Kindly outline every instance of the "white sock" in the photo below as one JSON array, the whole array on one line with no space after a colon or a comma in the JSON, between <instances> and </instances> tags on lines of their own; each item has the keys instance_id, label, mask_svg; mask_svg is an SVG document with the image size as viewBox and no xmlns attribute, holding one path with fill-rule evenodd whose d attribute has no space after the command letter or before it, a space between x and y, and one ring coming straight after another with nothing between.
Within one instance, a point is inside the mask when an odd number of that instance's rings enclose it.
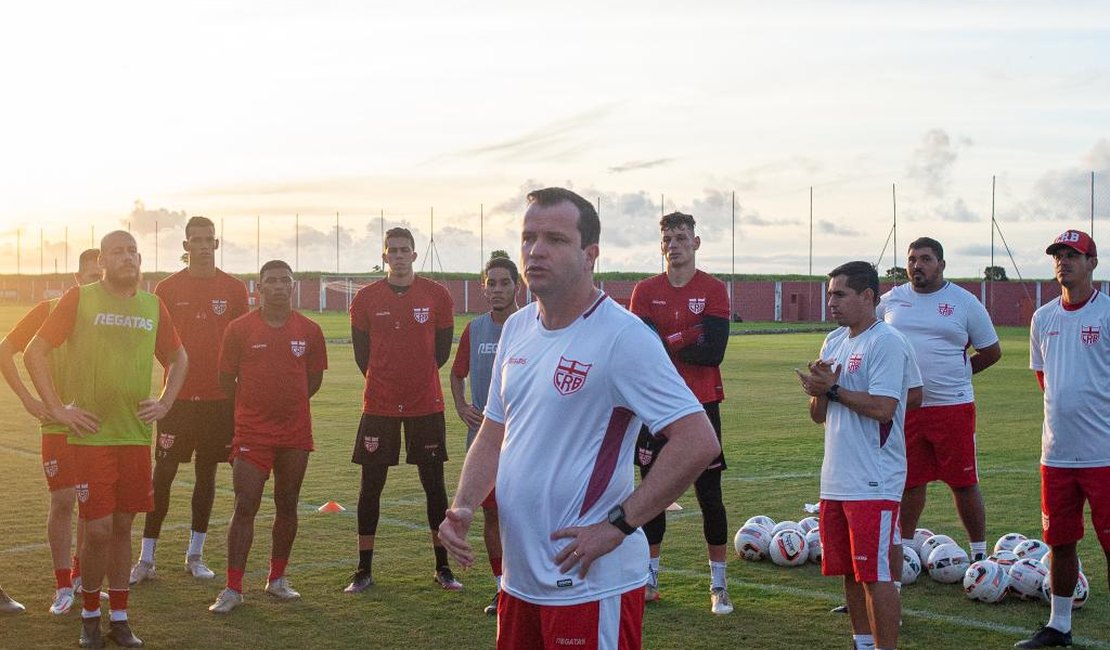
<instances>
[{"instance_id":1,"label":"white sock","mask_svg":"<svg viewBox=\"0 0 1110 650\"><path fill-rule=\"evenodd\" d=\"M711 589L723 588L727 588L726 572L727 566L727 562L716 562L711 560L709 564L711 571Z\"/></svg>"},{"instance_id":2,"label":"white sock","mask_svg":"<svg viewBox=\"0 0 1110 650\"><path fill-rule=\"evenodd\" d=\"M115 622L123 621L127 621L128 619L126 610L110 610L110 621Z\"/></svg>"},{"instance_id":3,"label":"white sock","mask_svg":"<svg viewBox=\"0 0 1110 650\"><path fill-rule=\"evenodd\" d=\"M987 549L985 541L970 541L970 548L972 561L977 561L977 559L985 559L987 556Z\"/></svg>"},{"instance_id":4,"label":"white sock","mask_svg":"<svg viewBox=\"0 0 1110 650\"><path fill-rule=\"evenodd\" d=\"M1051 614L1047 626L1055 629L1061 632L1066 633L1071 631L1071 622L1073 599L1071 596L1059 596L1053 595L1051 602Z\"/></svg>"},{"instance_id":5,"label":"white sock","mask_svg":"<svg viewBox=\"0 0 1110 650\"><path fill-rule=\"evenodd\" d=\"M201 556L203 553L203 548L206 537L206 532L190 531L190 539L187 552L187 556Z\"/></svg>"},{"instance_id":6,"label":"white sock","mask_svg":"<svg viewBox=\"0 0 1110 650\"><path fill-rule=\"evenodd\" d=\"M82 618L95 618L100 617L101 613L100 609L94 610L87 610L82 607Z\"/></svg>"},{"instance_id":7,"label":"white sock","mask_svg":"<svg viewBox=\"0 0 1110 650\"><path fill-rule=\"evenodd\" d=\"M900 592L902 588L902 583L899 581L894 581L893 584L897 592L901 593Z\"/></svg>"},{"instance_id":8,"label":"white sock","mask_svg":"<svg viewBox=\"0 0 1110 650\"><path fill-rule=\"evenodd\" d=\"M873 635L869 634L853 634L853 640L856 650L875 650L875 647Z\"/></svg>"},{"instance_id":9,"label":"white sock","mask_svg":"<svg viewBox=\"0 0 1110 650\"><path fill-rule=\"evenodd\" d=\"M651 586L658 587L658 575L660 568L660 557L650 557L649 562L650 575L649 577Z\"/></svg>"},{"instance_id":10,"label":"white sock","mask_svg":"<svg viewBox=\"0 0 1110 650\"><path fill-rule=\"evenodd\" d=\"M152 564L154 563L154 557L155 549L158 539L154 538L143 537L141 543L141 548L140 561L146 562Z\"/></svg>"}]
</instances>

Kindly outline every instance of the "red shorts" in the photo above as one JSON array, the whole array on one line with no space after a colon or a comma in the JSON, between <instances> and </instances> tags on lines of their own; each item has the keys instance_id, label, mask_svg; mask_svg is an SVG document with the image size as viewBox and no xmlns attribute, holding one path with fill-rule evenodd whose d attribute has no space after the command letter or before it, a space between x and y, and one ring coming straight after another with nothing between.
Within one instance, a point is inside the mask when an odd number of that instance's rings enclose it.
<instances>
[{"instance_id":1,"label":"red shorts","mask_svg":"<svg viewBox=\"0 0 1110 650\"><path fill-rule=\"evenodd\" d=\"M49 491L53 492L58 490L72 488L77 484L76 466L72 448L68 443L66 434L42 434L41 439L41 453L43 468Z\"/></svg>"},{"instance_id":2,"label":"red shorts","mask_svg":"<svg viewBox=\"0 0 1110 650\"><path fill-rule=\"evenodd\" d=\"M891 547L896 543L900 504L896 501L879 500L857 501L839 501L822 499L820 503L820 537L822 553L822 573L827 576L854 575L857 583L892 582L890 559Z\"/></svg>"},{"instance_id":3,"label":"red shorts","mask_svg":"<svg viewBox=\"0 0 1110 650\"><path fill-rule=\"evenodd\" d=\"M250 443L241 444L237 443L232 445L230 460L233 466L237 459L241 459L253 465L263 472L268 477L273 469L276 458L284 452L292 450L303 451L311 451L290 447L273 447Z\"/></svg>"},{"instance_id":4,"label":"red shorts","mask_svg":"<svg viewBox=\"0 0 1110 650\"><path fill-rule=\"evenodd\" d=\"M150 447L142 445L108 446L72 445L77 472L78 482L75 486L80 517L87 520L96 520L116 512L129 513L150 512L153 508L153 494Z\"/></svg>"},{"instance_id":5,"label":"red shorts","mask_svg":"<svg viewBox=\"0 0 1110 650\"><path fill-rule=\"evenodd\" d=\"M974 402L963 404L924 407L906 411L904 431L906 440L907 468L906 488L914 488L936 480L942 480L953 488L963 488L978 484L975 433L976 412Z\"/></svg>"},{"instance_id":6,"label":"red shorts","mask_svg":"<svg viewBox=\"0 0 1110 650\"><path fill-rule=\"evenodd\" d=\"M1084 536L1083 523L1084 500L1090 504L1092 524L1103 550L1110 554L1110 467L1080 468L1066 468L1048 467L1041 465L1041 492L1043 539L1050 545L1067 545L1078 541Z\"/></svg>"},{"instance_id":7,"label":"red shorts","mask_svg":"<svg viewBox=\"0 0 1110 650\"><path fill-rule=\"evenodd\" d=\"M514 597L502 590L498 602L498 627L496 645L498 650L526 650L543 649L548 650L616 648L620 650L641 649L644 605L644 587L639 587L627 592L583 604L563 606L536 605Z\"/></svg>"},{"instance_id":8,"label":"red shorts","mask_svg":"<svg viewBox=\"0 0 1110 650\"><path fill-rule=\"evenodd\" d=\"M482 509L496 509L497 507L495 489L492 489L490 493L486 498L481 504Z\"/></svg>"}]
</instances>

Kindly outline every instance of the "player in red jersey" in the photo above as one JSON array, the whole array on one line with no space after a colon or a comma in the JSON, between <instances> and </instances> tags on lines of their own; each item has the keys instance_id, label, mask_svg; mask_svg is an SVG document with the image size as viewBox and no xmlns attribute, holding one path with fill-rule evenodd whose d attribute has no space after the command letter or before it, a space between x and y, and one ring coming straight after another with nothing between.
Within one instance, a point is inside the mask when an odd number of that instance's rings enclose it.
<instances>
[{"instance_id":1,"label":"player in red jersey","mask_svg":"<svg viewBox=\"0 0 1110 650\"><path fill-rule=\"evenodd\" d=\"M70 557L76 480L74 463L64 429L50 421L47 409L32 393L23 382L14 363L14 355L24 350L57 302L57 299L40 302L10 331L0 344L0 371L8 385L19 398L25 410L41 422L43 467L50 493L50 503L47 521L47 535L54 567L56 589L54 599L49 609L50 613L60 615L67 613L72 607L75 591L80 588L80 565L78 552L83 541L84 529L83 519L77 521L76 550ZM99 281L102 273L97 263L98 249L87 249L79 256L79 267L74 277L79 286ZM65 360L63 351L52 361L55 366Z\"/></svg>"},{"instance_id":2,"label":"player in red jersey","mask_svg":"<svg viewBox=\"0 0 1110 650\"><path fill-rule=\"evenodd\" d=\"M248 311L247 292L242 282L215 267L215 253L220 244L212 220L198 216L187 221L183 248L188 255L187 267L158 283L155 292L167 306L190 359L189 374L173 408L159 424L153 477L155 509L146 516L139 560L131 570L130 583L134 585L155 576L155 549L169 505L171 487L180 463L189 463L196 452L190 537L184 567L195 578L211 580L215 575L204 562L202 554L215 494L216 471L219 463L228 461L233 430L233 405L219 386L217 366L218 345L228 324Z\"/></svg>"},{"instance_id":3,"label":"player in red jersey","mask_svg":"<svg viewBox=\"0 0 1110 650\"><path fill-rule=\"evenodd\" d=\"M289 586L285 572L298 527L297 504L313 441L309 400L319 390L327 363L325 342L319 325L292 309L293 274L286 262L272 259L261 267L259 281L261 307L232 322L225 333L219 356L220 384L235 403L235 432L232 449L235 508L228 531L227 585L208 611L225 614L243 602L243 576L254 533L254 521L271 469L274 475L275 520L273 524L270 569L265 591L279 600L292 600L301 596Z\"/></svg>"},{"instance_id":4,"label":"player in red jersey","mask_svg":"<svg viewBox=\"0 0 1110 650\"><path fill-rule=\"evenodd\" d=\"M696 268L696 252L700 246L700 239L695 232L695 219L690 215L674 212L660 219L661 250L666 260L666 272L639 282L631 294L630 309L660 335L679 374L705 409L720 443L721 437L720 403L724 398L723 384L719 368L724 356L728 338L730 303L725 284ZM721 490L721 473L726 467L723 450L695 481L695 492L702 511L704 536L707 544L711 576L711 611L716 614L730 614L733 610L726 581L728 526ZM665 510L643 526L650 546L651 570L644 600L653 601L659 599L658 578L661 546L666 527ZM667 439L654 437L643 428L637 444L636 461L643 477L647 476Z\"/></svg>"},{"instance_id":5,"label":"player in red jersey","mask_svg":"<svg viewBox=\"0 0 1110 650\"><path fill-rule=\"evenodd\" d=\"M355 361L366 378L362 415L351 461L362 466L358 513L358 567L345 591L356 594L373 585L372 564L382 494L389 467L399 463L402 425L405 430L406 463L416 465L426 496L427 515L435 557L435 581L446 590L462 589L449 567L447 553L438 539L438 526L447 507L443 465L447 458L444 400L438 372L449 358L453 334L453 302L445 287L416 275L411 267L416 258L412 233L404 228L392 228L385 233L382 261L390 267L386 278L361 289L351 303L350 314Z\"/></svg>"}]
</instances>

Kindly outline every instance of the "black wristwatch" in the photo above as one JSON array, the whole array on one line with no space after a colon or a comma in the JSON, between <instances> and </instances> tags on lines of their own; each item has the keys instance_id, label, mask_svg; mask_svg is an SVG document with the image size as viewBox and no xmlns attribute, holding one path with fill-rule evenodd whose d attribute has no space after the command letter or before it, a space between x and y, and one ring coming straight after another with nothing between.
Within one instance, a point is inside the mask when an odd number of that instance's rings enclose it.
<instances>
[{"instance_id":1,"label":"black wristwatch","mask_svg":"<svg viewBox=\"0 0 1110 650\"><path fill-rule=\"evenodd\" d=\"M635 532L636 528L629 525L625 518L625 512L622 506L618 504L608 512L608 522L617 528L627 536Z\"/></svg>"},{"instance_id":2,"label":"black wristwatch","mask_svg":"<svg viewBox=\"0 0 1110 650\"><path fill-rule=\"evenodd\" d=\"M828 391L824 394L828 400L832 402L840 402L839 393L839 384L833 384Z\"/></svg>"}]
</instances>

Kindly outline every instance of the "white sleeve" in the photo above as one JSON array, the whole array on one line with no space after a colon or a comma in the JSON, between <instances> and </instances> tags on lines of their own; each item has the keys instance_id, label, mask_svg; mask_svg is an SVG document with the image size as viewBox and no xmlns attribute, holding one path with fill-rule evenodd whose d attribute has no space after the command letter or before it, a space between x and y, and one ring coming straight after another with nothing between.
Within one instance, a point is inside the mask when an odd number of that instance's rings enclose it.
<instances>
[{"instance_id":1,"label":"white sleeve","mask_svg":"<svg viewBox=\"0 0 1110 650\"><path fill-rule=\"evenodd\" d=\"M906 375L908 380L907 388L911 388L923 387L923 379L914 348L909 342L907 338L903 335L902 337L905 348L909 358Z\"/></svg>"},{"instance_id":2,"label":"white sleeve","mask_svg":"<svg viewBox=\"0 0 1110 650\"><path fill-rule=\"evenodd\" d=\"M503 330L494 359L486 405L483 411L483 416L499 424L505 424L504 404L502 398L503 353L509 347L507 343L515 330L507 321Z\"/></svg>"},{"instance_id":3,"label":"white sleeve","mask_svg":"<svg viewBox=\"0 0 1110 650\"><path fill-rule=\"evenodd\" d=\"M877 337L870 349L871 358L868 369L868 393L873 396L880 396L889 397L901 400L903 382L907 372L907 364L911 363L911 358L906 351L906 347L897 333L892 333L886 336Z\"/></svg>"},{"instance_id":4,"label":"white sleeve","mask_svg":"<svg viewBox=\"0 0 1110 650\"><path fill-rule=\"evenodd\" d=\"M1042 371L1044 366L1044 360L1041 353L1040 346L1040 333L1038 325L1038 316L1034 312L1030 327L1030 368L1035 371Z\"/></svg>"},{"instance_id":5,"label":"white sleeve","mask_svg":"<svg viewBox=\"0 0 1110 650\"><path fill-rule=\"evenodd\" d=\"M615 401L627 407L641 419L653 435L673 422L687 415L704 411L704 407L697 400L680 376L664 350L661 340L643 322L634 322L623 328L614 340L611 350L613 384Z\"/></svg>"},{"instance_id":6,"label":"white sleeve","mask_svg":"<svg viewBox=\"0 0 1110 650\"><path fill-rule=\"evenodd\" d=\"M999 338L988 313L983 304L972 296L967 309L968 317L967 327L971 345L978 349L984 348L999 343Z\"/></svg>"},{"instance_id":7,"label":"white sleeve","mask_svg":"<svg viewBox=\"0 0 1110 650\"><path fill-rule=\"evenodd\" d=\"M887 306L893 292L893 288L891 290L883 294L880 298L879 304L876 306L875 315L878 320L885 321L885 315L888 311Z\"/></svg>"}]
</instances>

